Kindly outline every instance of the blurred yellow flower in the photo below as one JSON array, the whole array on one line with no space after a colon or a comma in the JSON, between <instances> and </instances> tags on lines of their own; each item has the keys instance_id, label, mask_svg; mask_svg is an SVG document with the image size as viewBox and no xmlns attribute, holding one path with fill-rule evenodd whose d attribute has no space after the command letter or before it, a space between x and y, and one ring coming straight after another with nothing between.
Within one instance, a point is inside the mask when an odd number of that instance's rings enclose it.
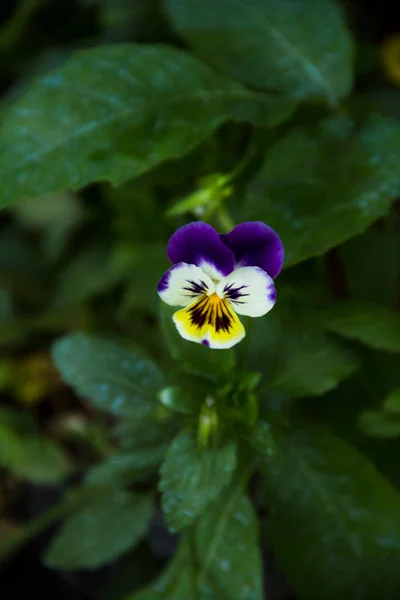
<instances>
[{"instance_id":1,"label":"blurred yellow flower","mask_svg":"<svg viewBox=\"0 0 400 600\"><path fill-rule=\"evenodd\" d=\"M386 38L381 45L381 58L384 71L389 80L395 85L400 85L400 33Z\"/></svg>"}]
</instances>

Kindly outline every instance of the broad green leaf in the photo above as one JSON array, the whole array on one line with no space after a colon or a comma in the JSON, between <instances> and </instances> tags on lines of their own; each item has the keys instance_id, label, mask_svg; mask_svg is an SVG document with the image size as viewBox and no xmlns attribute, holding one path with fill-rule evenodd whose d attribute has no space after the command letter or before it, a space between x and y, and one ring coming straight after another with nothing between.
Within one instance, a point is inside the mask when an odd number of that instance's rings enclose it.
<instances>
[{"instance_id":1,"label":"broad green leaf","mask_svg":"<svg viewBox=\"0 0 400 600\"><path fill-rule=\"evenodd\" d=\"M94 569L113 560L133 547L145 534L153 513L153 499L149 496L143 496L130 492L109 488L99 492L98 497L85 505L80 511L68 518L46 551L44 559L47 565L53 568L64 570L87 569Z\"/></svg>"},{"instance_id":2,"label":"broad green leaf","mask_svg":"<svg viewBox=\"0 0 400 600\"><path fill-rule=\"evenodd\" d=\"M127 486L146 477L151 471L155 470L162 461L166 453L168 446L166 443L159 443L158 445L139 448L134 451L118 454L111 455L107 460L93 467L89 472L86 478L87 483L99 485L118 485Z\"/></svg>"},{"instance_id":3,"label":"broad green leaf","mask_svg":"<svg viewBox=\"0 0 400 600\"><path fill-rule=\"evenodd\" d=\"M383 404L383 409L388 412L393 413L400 413L400 388L394 390L388 395Z\"/></svg>"},{"instance_id":4,"label":"broad green leaf","mask_svg":"<svg viewBox=\"0 0 400 600\"><path fill-rule=\"evenodd\" d=\"M400 315L396 312L378 305L353 303L347 303L333 308L327 315L327 319L323 325L327 330L348 338L357 340L377 349L395 352L400 352Z\"/></svg>"},{"instance_id":5,"label":"broad green leaf","mask_svg":"<svg viewBox=\"0 0 400 600\"><path fill-rule=\"evenodd\" d=\"M164 383L164 376L153 361L144 357L136 350L122 346L114 342L81 333L77 333L60 338L53 346L53 356L55 364L65 382L70 385L81 395L89 398L93 405L102 410L108 411L116 415L135 417L142 417L149 414L157 403L157 393Z\"/></svg>"},{"instance_id":6,"label":"broad green leaf","mask_svg":"<svg viewBox=\"0 0 400 600\"><path fill-rule=\"evenodd\" d=\"M275 97L268 97L248 91L239 84L225 78L181 50L162 45L117 44L97 47L74 53L63 66L35 80L30 89L4 113L0 133L0 168L2 175L0 186L1 206L20 199L63 189L77 189L95 181L108 181L117 185L144 172L165 160L182 156L224 122L231 119L273 126L291 114L293 102Z\"/></svg>"},{"instance_id":7,"label":"broad green leaf","mask_svg":"<svg viewBox=\"0 0 400 600\"><path fill-rule=\"evenodd\" d=\"M323 96L333 103L350 91L352 76L352 45L340 8L332 0L204 0L197 2L190 0L164 0L167 11L175 29L187 38L198 54L229 75L255 87L278 90L298 98Z\"/></svg>"},{"instance_id":8,"label":"broad green leaf","mask_svg":"<svg viewBox=\"0 0 400 600\"><path fill-rule=\"evenodd\" d=\"M316 321L316 311L309 297L304 298L300 289L283 286L279 290L278 301L273 310L265 318L257 320L257 325L250 330L247 361L249 366L261 370L270 389L296 396L321 395L336 387L344 379L352 374L359 367L359 362L352 352L321 332Z\"/></svg>"},{"instance_id":9,"label":"broad green leaf","mask_svg":"<svg viewBox=\"0 0 400 600\"><path fill-rule=\"evenodd\" d=\"M203 513L209 504L220 494L221 490L229 484L236 466L236 445L229 440L214 448L202 448L198 445L194 430L190 428L181 432L174 440L168 451L160 472L161 476L160 487L162 494L163 509L166 521L171 531L178 531L188 526Z\"/></svg>"},{"instance_id":10,"label":"broad green leaf","mask_svg":"<svg viewBox=\"0 0 400 600\"><path fill-rule=\"evenodd\" d=\"M367 229L375 220L386 215L392 202L400 194L400 176L398 166L400 158L400 123L383 117L373 117L359 133L355 134L351 123L345 119L329 119L316 126L298 128L291 131L271 148L260 171L248 185L245 208L246 218L263 220L276 229L281 236L285 247L285 265L289 266L322 253Z\"/></svg>"},{"instance_id":11,"label":"broad green leaf","mask_svg":"<svg viewBox=\"0 0 400 600\"><path fill-rule=\"evenodd\" d=\"M200 589L208 574L214 579L230 600L260 600L264 598L262 586L262 570L261 557L258 545L258 520L249 500L243 490L243 483L239 482L225 490L199 521L196 527L196 539L197 553L202 564L198 580Z\"/></svg>"},{"instance_id":12,"label":"broad green leaf","mask_svg":"<svg viewBox=\"0 0 400 600\"><path fill-rule=\"evenodd\" d=\"M336 387L340 381L348 377L358 369L359 362L353 353L339 345L325 336L306 332L301 332L296 336L292 337L292 346L287 354L282 357L282 362L276 375L268 385L277 388L299 397L309 395L321 395Z\"/></svg>"},{"instance_id":13,"label":"broad green leaf","mask_svg":"<svg viewBox=\"0 0 400 600\"><path fill-rule=\"evenodd\" d=\"M365 410L358 416L357 424L360 430L366 435L381 438L390 438L400 436L400 415L379 410Z\"/></svg>"},{"instance_id":14,"label":"broad green leaf","mask_svg":"<svg viewBox=\"0 0 400 600\"><path fill-rule=\"evenodd\" d=\"M297 424L280 436L276 452L265 461L265 500L268 507L267 538L280 566L300 600L321 600L321 589L325 600L336 600L341 597L356 600L391 600L397 596L400 585L399 561L400 557L400 496L365 457L352 447L323 429L313 429Z\"/></svg>"},{"instance_id":15,"label":"broad green leaf","mask_svg":"<svg viewBox=\"0 0 400 600\"><path fill-rule=\"evenodd\" d=\"M230 372L234 366L234 354L231 349L216 351L199 344L185 340L179 334L172 319L172 315L179 308L173 308L161 302L160 307L160 315L162 328L168 348L175 359L181 363L187 372L214 380Z\"/></svg>"},{"instance_id":16,"label":"broad green leaf","mask_svg":"<svg viewBox=\"0 0 400 600\"><path fill-rule=\"evenodd\" d=\"M294 396L321 395L336 387L340 381L350 376L359 366L359 362L351 352L323 336L315 336L305 333L296 339L296 346L285 358L275 378L270 381L270 386L286 391Z\"/></svg>"}]
</instances>

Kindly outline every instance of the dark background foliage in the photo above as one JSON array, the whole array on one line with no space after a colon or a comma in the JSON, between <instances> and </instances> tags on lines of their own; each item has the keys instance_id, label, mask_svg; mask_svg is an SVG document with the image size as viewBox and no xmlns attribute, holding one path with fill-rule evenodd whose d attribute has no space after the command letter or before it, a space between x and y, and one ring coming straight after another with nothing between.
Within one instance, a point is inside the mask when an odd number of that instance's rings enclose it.
<instances>
[{"instance_id":1,"label":"dark background foliage","mask_svg":"<svg viewBox=\"0 0 400 600\"><path fill-rule=\"evenodd\" d=\"M346 600L392 600L400 597L400 370L399 276L400 272L400 24L395 3L321 0L6 0L0 7L0 262L0 600L20 600L30 589L42 598L117 600ZM265 318L245 323L249 336L235 349L219 352L182 341L154 290L168 263L164 252L169 237L178 226L200 217L222 232L241 221L261 219L276 228L286 247L285 269L277 280L278 304Z\"/></svg>"}]
</instances>

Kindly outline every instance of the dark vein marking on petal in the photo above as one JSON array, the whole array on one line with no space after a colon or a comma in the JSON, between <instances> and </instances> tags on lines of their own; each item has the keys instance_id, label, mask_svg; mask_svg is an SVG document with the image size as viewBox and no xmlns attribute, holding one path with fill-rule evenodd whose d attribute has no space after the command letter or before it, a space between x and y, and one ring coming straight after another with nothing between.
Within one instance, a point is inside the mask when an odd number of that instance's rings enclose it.
<instances>
[{"instance_id":1,"label":"dark vein marking on petal","mask_svg":"<svg viewBox=\"0 0 400 600\"><path fill-rule=\"evenodd\" d=\"M248 293L244 293L241 291L248 287L247 285L242 285L238 287L233 287L235 282L231 282L233 283L227 284L224 288L224 293L229 300L236 303L242 303L244 302L239 302L239 299L243 297L249 296L249 294Z\"/></svg>"},{"instance_id":2,"label":"dark vein marking on petal","mask_svg":"<svg viewBox=\"0 0 400 600\"><path fill-rule=\"evenodd\" d=\"M207 293L208 289L207 285L203 280L197 281L187 279L186 282L190 285L188 286L183 287L184 290L190 292L190 295L194 296L202 294Z\"/></svg>"},{"instance_id":3,"label":"dark vein marking on petal","mask_svg":"<svg viewBox=\"0 0 400 600\"><path fill-rule=\"evenodd\" d=\"M216 332L224 331L228 333L233 327L234 315L230 309L227 301L219 297L215 293L210 296L204 295L194 304L187 309L190 317L190 324L195 326L200 329L207 324L215 328Z\"/></svg>"}]
</instances>

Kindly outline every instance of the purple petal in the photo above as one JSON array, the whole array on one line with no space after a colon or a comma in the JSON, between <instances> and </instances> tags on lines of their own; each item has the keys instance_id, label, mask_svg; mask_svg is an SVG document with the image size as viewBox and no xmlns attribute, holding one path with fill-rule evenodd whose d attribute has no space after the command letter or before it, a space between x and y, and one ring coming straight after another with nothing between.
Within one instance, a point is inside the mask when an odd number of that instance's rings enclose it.
<instances>
[{"instance_id":1,"label":"purple petal","mask_svg":"<svg viewBox=\"0 0 400 600\"><path fill-rule=\"evenodd\" d=\"M213 279L223 277L234 271L235 261L232 251L221 240L219 235L208 223L198 221L188 224L178 229L172 236L169 241L167 252L169 260L175 264L181 262L199 266Z\"/></svg>"},{"instance_id":2,"label":"purple petal","mask_svg":"<svg viewBox=\"0 0 400 600\"><path fill-rule=\"evenodd\" d=\"M284 257L284 248L281 240L277 233L270 227L261 221L245 222L236 226L230 233L219 236L226 246L231 249L235 257L236 264L240 267L247 266L255 266L259 267L268 273L274 279L280 272L282 268Z\"/></svg>"}]
</instances>

